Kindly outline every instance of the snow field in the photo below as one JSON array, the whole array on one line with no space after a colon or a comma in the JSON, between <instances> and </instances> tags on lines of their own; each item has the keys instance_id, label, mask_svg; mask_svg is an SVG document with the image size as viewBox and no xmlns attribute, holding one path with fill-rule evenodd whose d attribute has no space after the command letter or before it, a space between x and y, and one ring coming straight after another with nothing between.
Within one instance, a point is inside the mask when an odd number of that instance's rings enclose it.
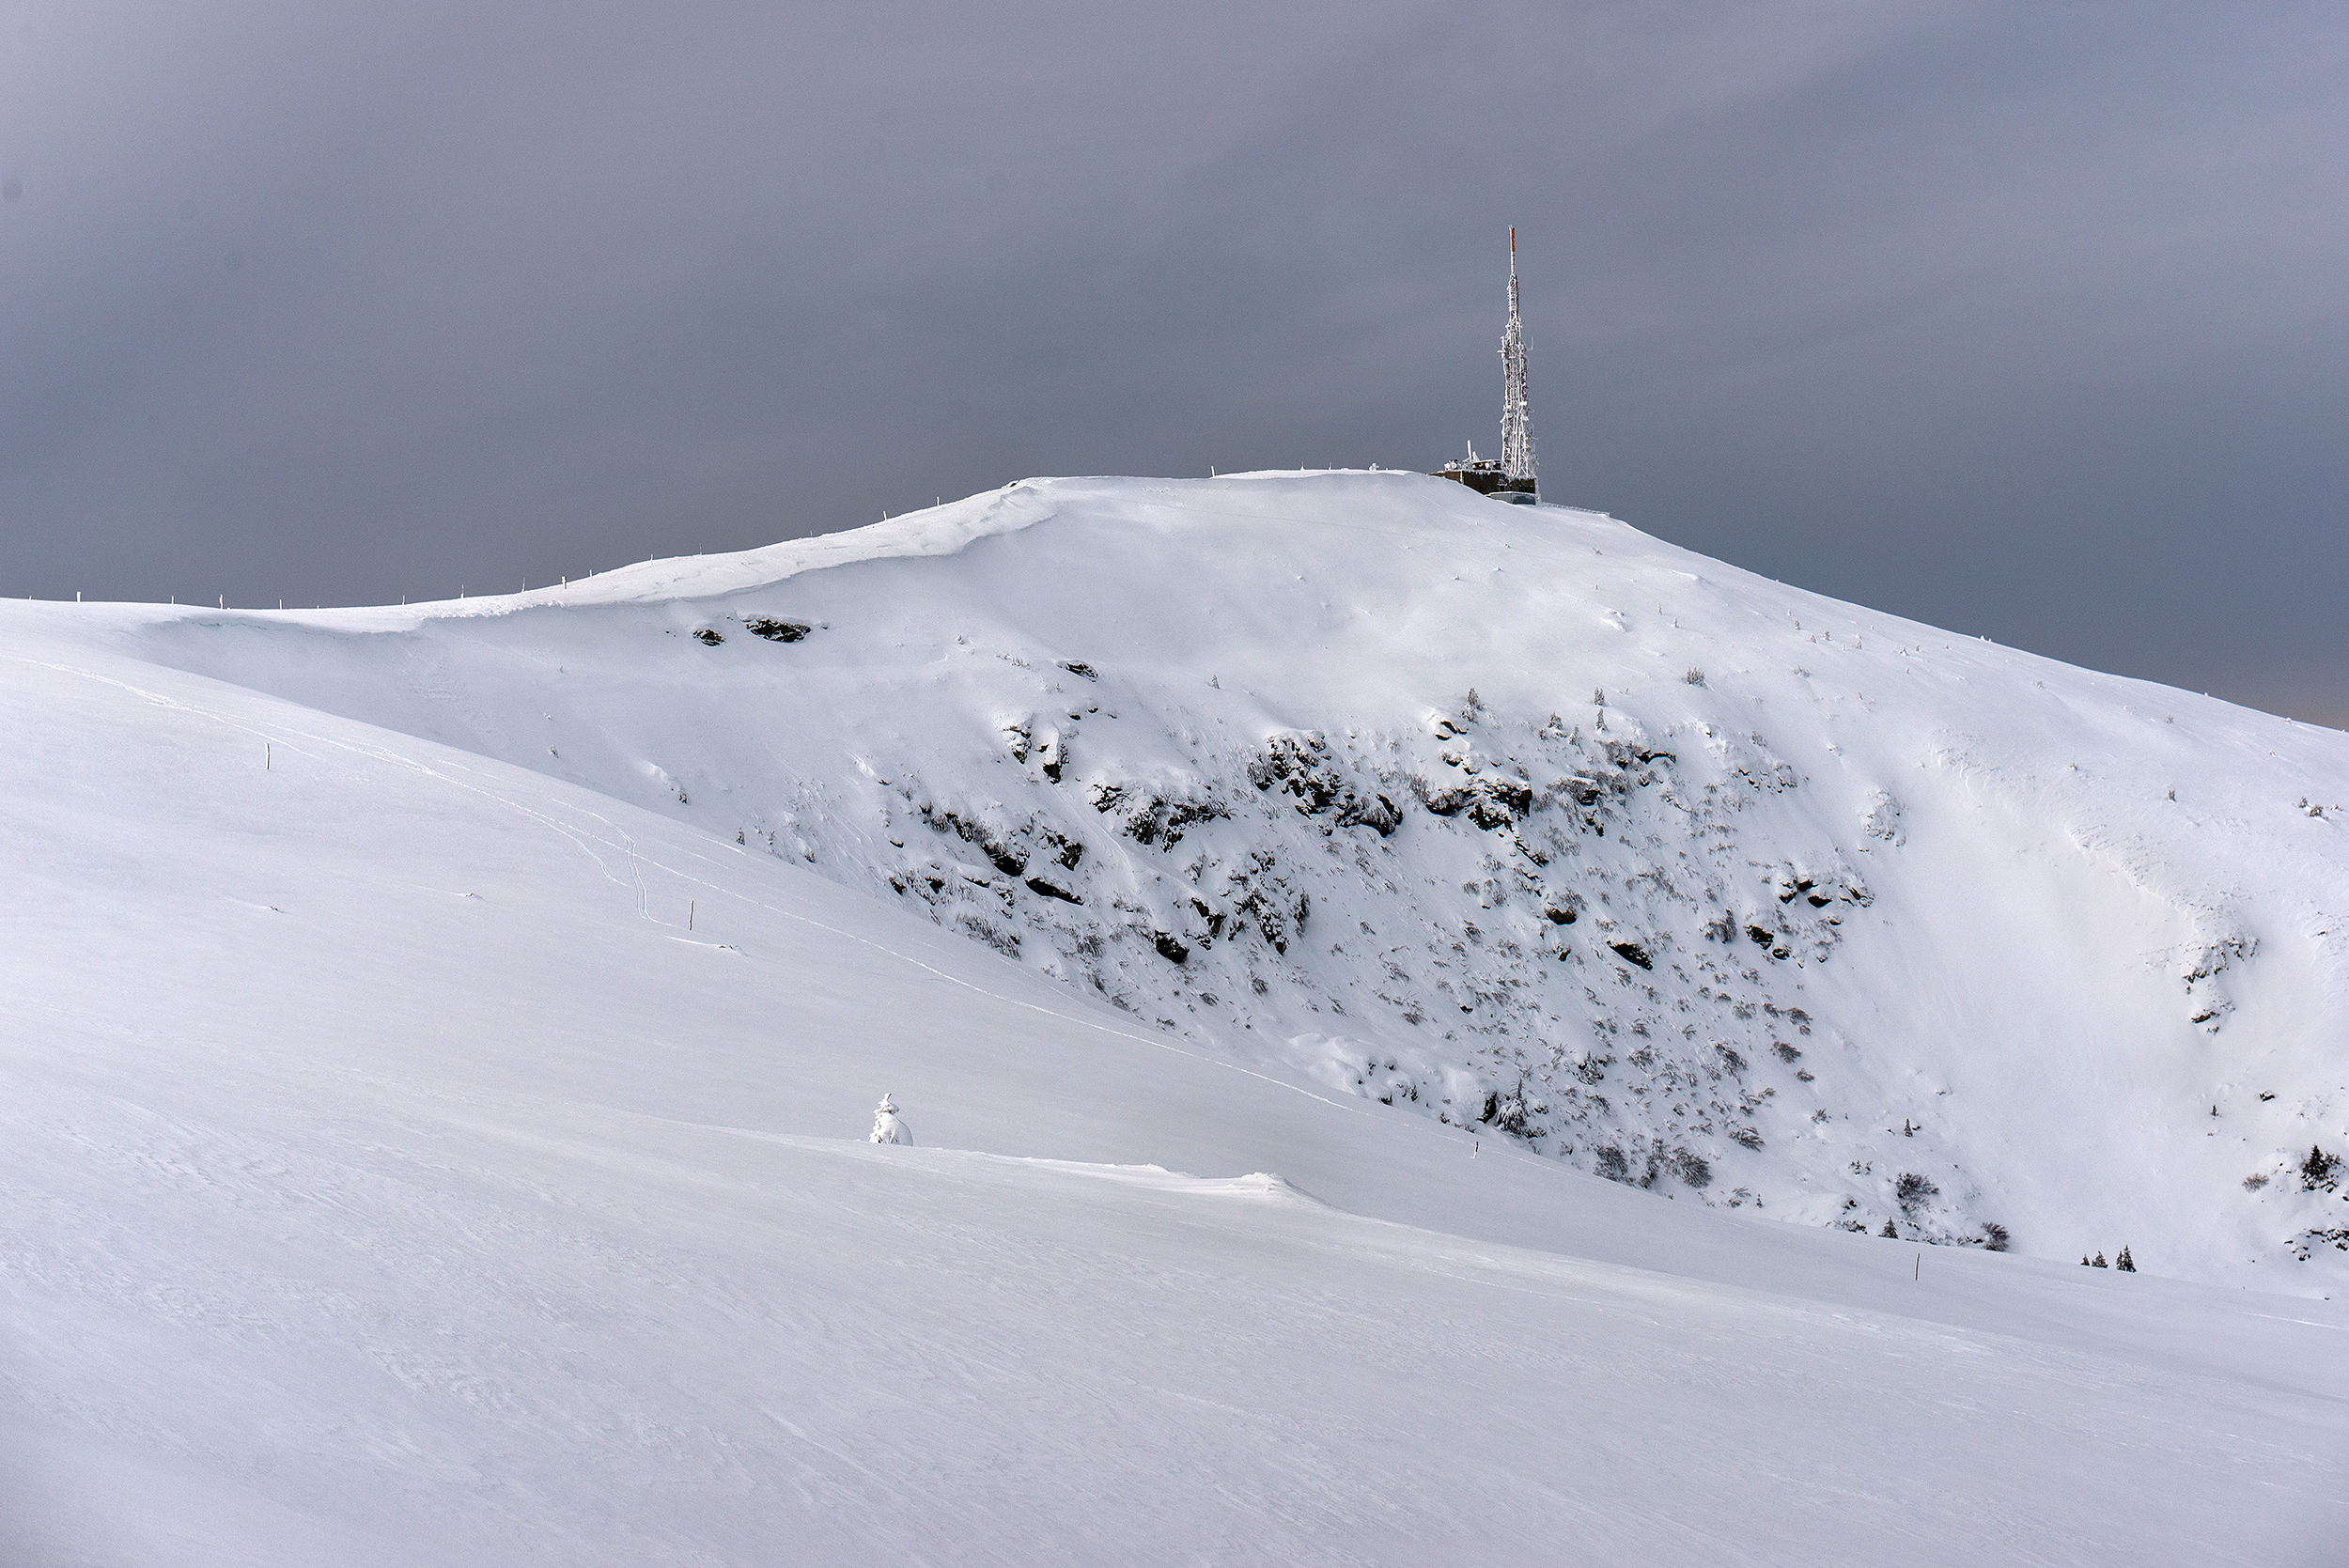
<instances>
[{"instance_id":1,"label":"snow field","mask_svg":"<svg viewBox=\"0 0 2349 1568\"><path fill-rule=\"evenodd\" d=\"M2349 738L2039 659L1773 584L1583 512L1498 506L1445 482L1397 474L1031 481L876 527L728 556L646 564L554 590L459 604L277 615L96 607L60 632L500 759L629 801L901 905L1176 1039L1508 1137L1576 1169L1742 1213L2066 1260L2127 1244L2155 1273L2325 1294L2349 1277L2349 1208L2293 1174L2312 1143L2349 1154Z\"/></svg>"},{"instance_id":2,"label":"snow field","mask_svg":"<svg viewBox=\"0 0 2349 1568\"><path fill-rule=\"evenodd\" d=\"M1163 1032L879 901L682 821L510 765L145 662L28 617L0 629L0 850L17 875L7 919L0 1194L8 1556L26 1562L1476 1561L1618 1557L1662 1562L2321 1562L2340 1538L2349 1387L2338 1305L1763 1222L1594 1179L1482 1128L1459 1129ZM881 1088L894 1088L922 1147L861 1141Z\"/></svg>"}]
</instances>

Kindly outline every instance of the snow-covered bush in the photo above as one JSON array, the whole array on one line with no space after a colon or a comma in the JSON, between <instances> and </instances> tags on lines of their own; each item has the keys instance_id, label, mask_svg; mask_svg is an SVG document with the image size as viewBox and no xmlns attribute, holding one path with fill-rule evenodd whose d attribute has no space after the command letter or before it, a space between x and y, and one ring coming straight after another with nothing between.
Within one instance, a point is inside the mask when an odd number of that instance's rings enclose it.
<instances>
[{"instance_id":1,"label":"snow-covered bush","mask_svg":"<svg viewBox=\"0 0 2349 1568\"><path fill-rule=\"evenodd\" d=\"M910 1132L890 1094L885 1093L875 1112L869 1141L875 1143L910 1145L912 1141Z\"/></svg>"}]
</instances>

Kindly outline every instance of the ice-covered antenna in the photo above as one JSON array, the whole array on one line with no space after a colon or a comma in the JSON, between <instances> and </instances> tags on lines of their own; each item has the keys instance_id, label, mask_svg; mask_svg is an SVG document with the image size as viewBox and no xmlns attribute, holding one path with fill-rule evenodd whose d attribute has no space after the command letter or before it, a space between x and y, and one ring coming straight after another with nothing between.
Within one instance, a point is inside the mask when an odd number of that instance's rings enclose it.
<instances>
[{"instance_id":1,"label":"ice-covered antenna","mask_svg":"<svg viewBox=\"0 0 2349 1568\"><path fill-rule=\"evenodd\" d=\"M1519 309L1519 293L1516 264L1516 233L1512 225L1509 242L1508 313L1501 351L1504 362L1504 404L1501 462L1504 478L1514 481L1535 481L1537 474L1527 392L1527 353Z\"/></svg>"}]
</instances>

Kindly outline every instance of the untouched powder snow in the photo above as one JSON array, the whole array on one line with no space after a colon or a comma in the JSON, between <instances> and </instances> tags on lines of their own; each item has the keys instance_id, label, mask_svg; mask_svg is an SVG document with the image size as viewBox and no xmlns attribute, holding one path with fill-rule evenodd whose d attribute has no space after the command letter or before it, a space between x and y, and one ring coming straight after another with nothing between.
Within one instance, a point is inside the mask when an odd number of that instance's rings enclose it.
<instances>
[{"instance_id":1,"label":"untouched powder snow","mask_svg":"<svg viewBox=\"0 0 2349 1568\"><path fill-rule=\"evenodd\" d=\"M1513 1140L1582 1171L1780 1219L2069 1259L2131 1247L2140 1266L2169 1275L2325 1293L2349 1276L2349 1178L2303 1179L2310 1148L2349 1157L2349 737L1964 639L1766 582L1583 512L1503 506L1416 474L1324 474L1185 481L1036 480L872 528L734 555L645 564L551 591L422 607L295 614L106 609L64 623L128 653L495 757L644 806L899 903L1173 1036Z\"/></svg>"},{"instance_id":2,"label":"untouched powder snow","mask_svg":"<svg viewBox=\"0 0 2349 1568\"><path fill-rule=\"evenodd\" d=\"M2341 1143L2334 736L1908 628L1751 580L1579 513L1501 507L1407 477L1035 483L862 535L648 568L515 601L280 615L114 606L0 605L0 848L12 871L0 1007L0 1560L39 1564L992 1562L2326 1563L2349 1537L2349 1310L2324 1298L2341 1198L2301 1179L2294 1146ZM2148 1272L2081 1269L2066 1253L2127 1244ZM865 1141L886 1090L920 1144ZM2016 1251L1921 1245L2006 1223ZM1837 1228L1846 1196L1909 1240Z\"/></svg>"}]
</instances>

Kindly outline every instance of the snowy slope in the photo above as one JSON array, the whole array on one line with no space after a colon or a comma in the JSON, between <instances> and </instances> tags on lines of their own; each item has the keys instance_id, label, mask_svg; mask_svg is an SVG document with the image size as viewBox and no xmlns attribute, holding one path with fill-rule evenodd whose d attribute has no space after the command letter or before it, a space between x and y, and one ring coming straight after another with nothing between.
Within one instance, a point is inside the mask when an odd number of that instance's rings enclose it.
<instances>
[{"instance_id":1,"label":"snowy slope","mask_svg":"<svg viewBox=\"0 0 2349 1568\"><path fill-rule=\"evenodd\" d=\"M2349 1316L2339 1305L1764 1222L1595 1181L1556 1159L1173 1035L917 918L694 824L516 767L151 664L70 607L8 607L0 632L0 851L12 870L0 993L0 1561L99 1564L970 1562L2321 1562L2338 1558L2349 1483ZM894 1090L920 1146L880 1150L857 1141L882 1088Z\"/></svg>"},{"instance_id":2,"label":"snowy slope","mask_svg":"<svg viewBox=\"0 0 2349 1568\"><path fill-rule=\"evenodd\" d=\"M78 622L130 653L506 760L660 812L896 900L1169 1033L1246 1060L1299 1065L1346 1092L1497 1126L1584 1172L1782 1219L2071 1258L2126 1246L2160 1273L2329 1291L2349 1264L2341 1193L2300 1179L2309 1148L2349 1154L2348 737L1966 640L1762 581L1586 513L1497 506L1439 480L1355 474L1032 482L872 528L729 556L646 564L542 593L400 610L284 613L105 611Z\"/></svg>"}]
</instances>

